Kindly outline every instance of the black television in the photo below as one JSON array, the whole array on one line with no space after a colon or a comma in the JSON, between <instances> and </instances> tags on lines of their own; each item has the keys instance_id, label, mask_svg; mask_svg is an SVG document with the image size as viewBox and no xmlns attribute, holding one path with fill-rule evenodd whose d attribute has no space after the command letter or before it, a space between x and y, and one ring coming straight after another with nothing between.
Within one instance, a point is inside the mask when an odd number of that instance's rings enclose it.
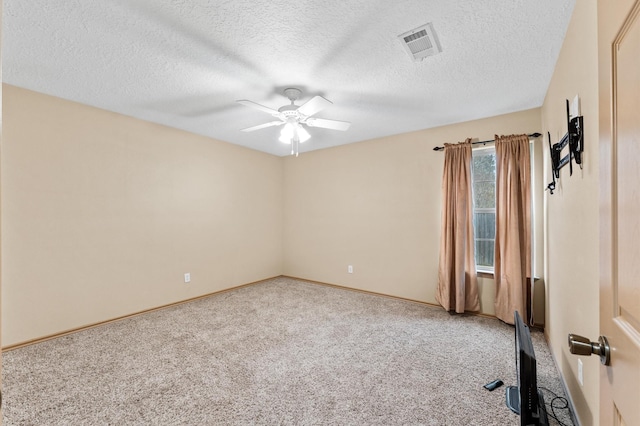
<instances>
[{"instance_id":1,"label":"black television","mask_svg":"<svg viewBox=\"0 0 640 426\"><path fill-rule=\"evenodd\" d=\"M516 371L518 383L517 386L510 386L506 388L506 404L512 411L520 416L520 426L539 425L545 426L549 424L543 396L537 387L537 382L536 359L532 341L529 329L525 324L517 310L514 314L515 336L515 349Z\"/></svg>"}]
</instances>

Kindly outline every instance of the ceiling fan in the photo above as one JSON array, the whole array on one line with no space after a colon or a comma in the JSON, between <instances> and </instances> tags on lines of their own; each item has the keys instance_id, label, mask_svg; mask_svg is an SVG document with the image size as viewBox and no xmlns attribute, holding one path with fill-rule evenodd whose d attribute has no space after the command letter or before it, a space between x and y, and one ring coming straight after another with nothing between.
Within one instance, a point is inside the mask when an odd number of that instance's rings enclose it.
<instances>
[{"instance_id":1,"label":"ceiling fan","mask_svg":"<svg viewBox=\"0 0 640 426\"><path fill-rule=\"evenodd\" d=\"M292 145L292 149L291 154L298 155L298 145L309 139L310 135L303 125L310 127L315 127L346 131L352 123L343 121L325 119L312 117L312 116L333 103L320 96L316 96L302 105L301 106L295 105L295 101L299 98L302 92L296 88L288 88L284 90L284 95L290 100L291 104L282 106L277 110L264 106L248 100L238 100L237 102L246 106L254 108L267 113L279 120L277 120L240 130L246 132L250 132L268 127L284 125L279 140Z\"/></svg>"}]
</instances>

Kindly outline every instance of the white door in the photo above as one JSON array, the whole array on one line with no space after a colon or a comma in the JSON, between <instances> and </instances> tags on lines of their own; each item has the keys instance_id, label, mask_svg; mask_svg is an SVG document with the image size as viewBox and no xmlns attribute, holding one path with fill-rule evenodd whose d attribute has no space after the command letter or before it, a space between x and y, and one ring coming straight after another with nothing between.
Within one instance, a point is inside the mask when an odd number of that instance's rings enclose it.
<instances>
[{"instance_id":1,"label":"white door","mask_svg":"<svg viewBox=\"0 0 640 426\"><path fill-rule=\"evenodd\" d=\"M2 18L3 2L4 1L0 0L0 139L2 132L2 110L1 106L2 102L1 72L2 66L2 53L1 49L2 41ZM2 422L1 397L2 397L1 374L1 363L2 357L1 342L1 338L0 339L0 426L1 426ZM1 317L1 302L0 304L0 319ZM1 281L0 283L0 297L1 295ZM0 337L1 337L1 323L0 324ZM0 141L0 153L1 151L1 139ZM1 205L0 207L0 219L1 217Z\"/></svg>"},{"instance_id":2,"label":"white door","mask_svg":"<svg viewBox=\"0 0 640 426\"><path fill-rule=\"evenodd\" d=\"M599 0L598 6L600 162L600 332L608 338L611 349L611 366L601 366L600 383L600 425L640 425L640 0Z\"/></svg>"}]
</instances>

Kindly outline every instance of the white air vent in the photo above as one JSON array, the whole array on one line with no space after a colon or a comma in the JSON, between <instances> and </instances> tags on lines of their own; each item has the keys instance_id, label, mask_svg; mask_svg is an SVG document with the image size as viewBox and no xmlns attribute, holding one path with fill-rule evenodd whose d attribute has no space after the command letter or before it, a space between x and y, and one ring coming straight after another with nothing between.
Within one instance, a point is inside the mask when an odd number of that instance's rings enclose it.
<instances>
[{"instance_id":1,"label":"white air vent","mask_svg":"<svg viewBox=\"0 0 640 426\"><path fill-rule=\"evenodd\" d=\"M398 36L408 54L416 61L420 61L426 57L440 53L442 50L436 34L433 27L432 23L428 23L424 25L402 34Z\"/></svg>"}]
</instances>

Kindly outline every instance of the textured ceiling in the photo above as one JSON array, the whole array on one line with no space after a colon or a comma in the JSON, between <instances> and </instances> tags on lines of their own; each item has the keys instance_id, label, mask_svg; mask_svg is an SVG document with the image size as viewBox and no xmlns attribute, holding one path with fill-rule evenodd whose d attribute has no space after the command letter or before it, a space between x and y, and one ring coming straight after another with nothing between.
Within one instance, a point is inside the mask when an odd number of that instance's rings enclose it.
<instances>
[{"instance_id":1,"label":"textured ceiling","mask_svg":"<svg viewBox=\"0 0 640 426\"><path fill-rule=\"evenodd\" d=\"M537 107L542 104L576 0L327 0L320 1L248 0L4 0L3 33L3 79L6 83L188 131L277 155L288 155L291 149L277 140L279 128L268 128L245 134L238 130L274 120L269 115L234 102L245 98L275 109L290 102L281 94L285 87L298 87L304 91L298 105L318 94L334 102L315 117L353 122L347 132L310 127L311 139L299 147L302 152ZM442 53L414 63L396 36L431 21L442 45Z\"/></svg>"}]
</instances>

